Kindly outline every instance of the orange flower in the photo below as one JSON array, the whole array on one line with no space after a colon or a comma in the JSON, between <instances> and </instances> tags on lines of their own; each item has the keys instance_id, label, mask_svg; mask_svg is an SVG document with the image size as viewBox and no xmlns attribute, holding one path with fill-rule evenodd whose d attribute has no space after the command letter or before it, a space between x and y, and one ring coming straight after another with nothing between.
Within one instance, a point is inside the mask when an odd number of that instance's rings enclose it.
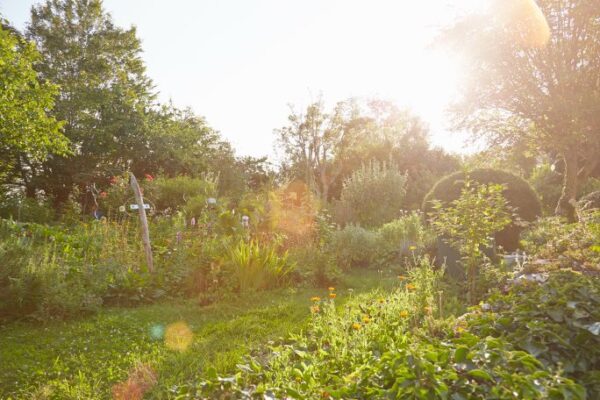
<instances>
[{"instance_id":1,"label":"orange flower","mask_svg":"<svg viewBox=\"0 0 600 400\"><path fill-rule=\"evenodd\" d=\"M336 298L336 294L334 293L330 293L329 296L331 299L335 299Z\"/></svg>"},{"instance_id":2,"label":"orange flower","mask_svg":"<svg viewBox=\"0 0 600 400\"><path fill-rule=\"evenodd\" d=\"M380 298L379 297L378 302L381 304L385 303L385 299L384 298Z\"/></svg>"},{"instance_id":3,"label":"orange flower","mask_svg":"<svg viewBox=\"0 0 600 400\"><path fill-rule=\"evenodd\" d=\"M406 289L410 291L412 291L416 289L415 285L411 284L413 283L409 283L407 284L406 285Z\"/></svg>"},{"instance_id":4,"label":"orange flower","mask_svg":"<svg viewBox=\"0 0 600 400\"><path fill-rule=\"evenodd\" d=\"M404 281L408 278L407 277L403 275L399 275L398 278L400 281Z\"/></svg>"},{"instance_id":5,"label":"orange flower","mask_svg":"<svg viewBox=\"0 0 600 400\"><path fill-rule=\"evenodd\" d=\"M428 306L427 305L424 309L425 312L429 315L431 315L433 311L432 307Z\"/></svg>"},{"instance_id":6,"label":"orange flower","mask_svg":"<svg viewBox=\"0 0 600 400\"><path fill-rule=\"evenodd\" d=\"M314 302L318 302L322 299L320 297L316 296L313 297L312 296L310 300Z\"/></svg>"},{"instance_id":7,"label":"orange flower","mask_svg":"<svg viewBox=\"0 0 600 400\"><path fill-rule=\"evenodd\" d=\"M367 324L368 323L371 321L369 317L370 316L365 315L364 317L363 315L362 321L363 319L363 323Z\"/></svg>"},{"instance_id":8,"label":"orange flower","mask_svg":"<svg viewBox=\"0 0 600 400\"><path fill-rule=\"evenodd\" d=\"M357 322L355 322L354 324L353 322L352 329L356 330L360 330L361 328L361 324Z\"/></svg>"},{"instance_id":9,"label":"orange flower","mask_svg":"<svg viewBox=\"0 0 600 400\"><path fill-rule=\"evenodd\" d=\"M408 311L404 310L403 310L400 312L400 316L403 318L405 318L409 316L409 315Z\"/></svg>"},{"instance_id":10,"label":"orange flower","mask_svg":"<svg viewBox=\"0 0 600 400\"><path fill-rule=\"evenodd\" d=\"M318 305L313 305L315 306L311 306L310 311L311 309L311 313L316 314L320 312L320 309Z\"/></svg>"},{"instance_id":11,"label":"orange flower","mask_svg":"<svg viewBox=\"0 0 600 400\"><path fill-rule=\"evenodd\" d=\"M327 289L331 292L332 292L336 289L334 287L330 287Z\"/></svg>"}]
</instances>

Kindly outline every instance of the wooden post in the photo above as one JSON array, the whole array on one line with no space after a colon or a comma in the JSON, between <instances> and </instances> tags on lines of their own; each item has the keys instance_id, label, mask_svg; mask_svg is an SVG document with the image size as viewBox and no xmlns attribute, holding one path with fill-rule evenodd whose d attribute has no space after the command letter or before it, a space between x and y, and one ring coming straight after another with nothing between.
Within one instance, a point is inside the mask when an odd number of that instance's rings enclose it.
<instances>
[{"instance_id":1,"label":"wooden post","mask_svg":"<svg viewBox=\"0 0 600 400\"><path fill-rule=\"evenodd\" d=\"M154 273L153 259L150 241L148 225L147 218L144 206L143 197L141 192L140 187L134 174L130 172L130 181L131 187L134 193L136 201L138 205L138 210L141 224L142 234L142 240L144 247L147 264L149 272Z\"/></svg>"}]
</instances>

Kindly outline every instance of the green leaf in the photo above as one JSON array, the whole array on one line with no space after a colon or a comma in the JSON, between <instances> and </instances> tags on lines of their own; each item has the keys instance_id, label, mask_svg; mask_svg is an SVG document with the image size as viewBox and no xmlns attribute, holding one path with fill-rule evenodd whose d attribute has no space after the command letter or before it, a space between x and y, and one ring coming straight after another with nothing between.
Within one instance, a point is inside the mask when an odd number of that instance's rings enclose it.
<instances>
[{"instance_id":1,"label":"green leaf","mask_svg":"<svg viewBox=\"0 0 600 400\"><path fill-rule=\"evenodd\" d=\"M479 369L475 369L468 372L469 375L477 379L492 381L493 381L493 377L487 372L485 370Z\"/></svg>"}]
</instances>

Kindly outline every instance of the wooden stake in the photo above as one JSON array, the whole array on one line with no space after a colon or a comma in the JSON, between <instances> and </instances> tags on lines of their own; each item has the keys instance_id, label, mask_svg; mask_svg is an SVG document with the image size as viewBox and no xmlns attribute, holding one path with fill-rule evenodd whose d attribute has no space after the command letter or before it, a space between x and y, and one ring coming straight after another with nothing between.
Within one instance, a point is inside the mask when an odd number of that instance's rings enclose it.
<instances>
[{"instance_id":1,"label":"wooden stake","mask_svg":"<svg viewBox=\"0 0 600 400\"><path fill-rule=\"evenodd\" d=\"M140 187L134 174L130 172L130 181L131 187L134 193L138 208L141 225L142 233L142 241L144 246L146 259L149 272L153 273L154 271L152 251L151 246L148 225L147 218L144 206L143 198Z\"/></svg>"}]
</instances>

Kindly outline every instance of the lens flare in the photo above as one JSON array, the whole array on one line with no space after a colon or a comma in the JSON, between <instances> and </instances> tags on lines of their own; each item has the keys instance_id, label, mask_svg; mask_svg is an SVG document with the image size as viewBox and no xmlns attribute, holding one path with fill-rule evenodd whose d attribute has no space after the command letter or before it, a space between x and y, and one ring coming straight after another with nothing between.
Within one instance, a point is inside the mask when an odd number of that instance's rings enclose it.
<instances>
[{"instance_id":1,"label":"lens flare","mask_svg":"<svg viewBox=\"0 0 600 400\"><path fill-rule=\"evenodd\" d=\"M191 344L193 340L193 334L191 330L185 322L181 321L169 325L166 329L165 334L165 344L169 349L178 351L182 352L186 350Z\"/></svg>"},{"instance_id":2,"label":"lens flare","mask_svg":"<svg viewBox=\"0 0 600 400\"><path fill-rule=\"evenodd\" d=\"M546 18L540 8L534 0L503 0L496 3L498 15L502 18L504 24L508 29L515 41L524 47L535 48L540 48L545 46L548 42L551 36L550 28Z\"/></svg>"}]
</instances>

